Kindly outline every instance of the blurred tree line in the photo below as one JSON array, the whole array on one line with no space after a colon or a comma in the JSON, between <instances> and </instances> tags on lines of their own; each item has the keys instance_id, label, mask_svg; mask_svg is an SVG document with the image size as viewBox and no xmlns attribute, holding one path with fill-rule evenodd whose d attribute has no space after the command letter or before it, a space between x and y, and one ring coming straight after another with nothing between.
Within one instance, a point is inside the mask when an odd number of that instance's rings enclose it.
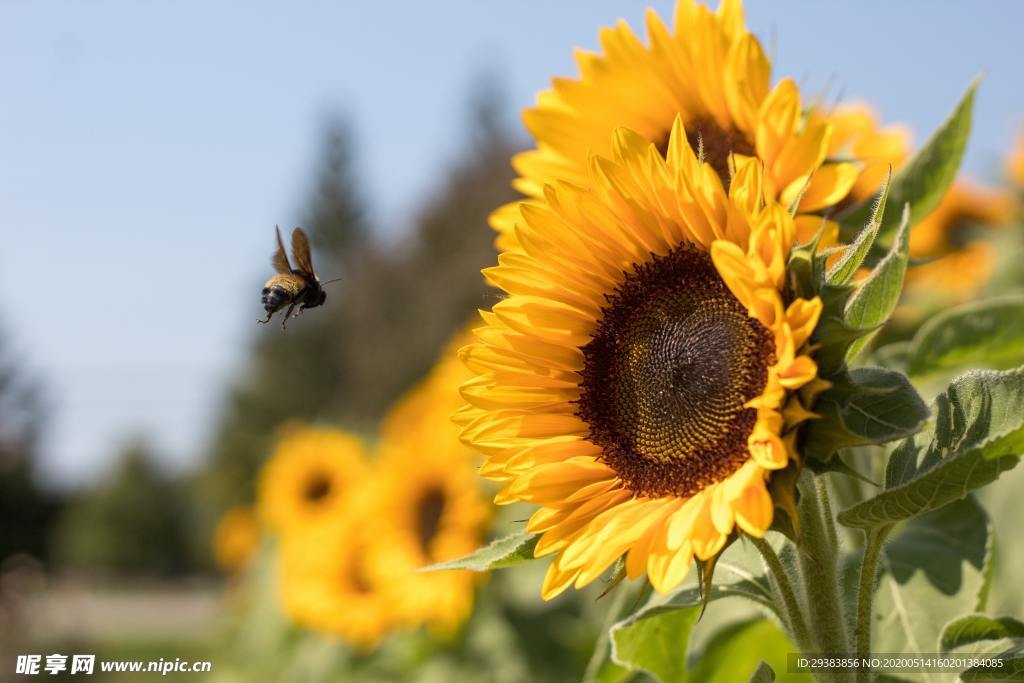
<instances>
[{"instance_id":1,"label":"blurred tree line","mask_svg":"<svg viewBox=\"0 0 1024 683\"><path fill-rule=\"evenodd\" d=\"M27 553L41 559L48 557L48 531L57 515L60 503L55 496L46 494L35 485L34 474L39 437L43 424L42 389L38 379L25 372L19 359L10 348L5 335L0 334L0 563L5 558L16 553Z\"/></svg>"},{"instance_id":2,"label":"blurred tree line","mask_svg":"<svg viewBox=\"0 0 1024 683\"><path fill-rule=\"evenodd\" d=\"M344 278L329 286L327 305L293 321L285 333L275 324L254 328L246 359L224 398L201 471L188 477L171 476L161 471L143 437L132 440L121 450L114 466L87 489L63 494L39 490L33 472L41 415L38 382L24 376L0 339L0 560L17 552L28 553L56 567L108 573L134 573L165 576L210 567L210 538L215 521L228 506L253 502L255 474L273 446L278 427L291 420L328 422L371 434L386 408L429 370L440 348L476 309L494 302L478 271L495 261L494 236L486 222L490 210L514 197L509 159L518 143L498 113L504 110L494 90L484 87L473 98L463 138L451 144L462 155L453 162L440 161L439 184L405 230L379 231L370 226L358 181L351 131L338 116L326 126L303 225L313 241L314 263L321 278Z\"/></svg>"}]
</instances>

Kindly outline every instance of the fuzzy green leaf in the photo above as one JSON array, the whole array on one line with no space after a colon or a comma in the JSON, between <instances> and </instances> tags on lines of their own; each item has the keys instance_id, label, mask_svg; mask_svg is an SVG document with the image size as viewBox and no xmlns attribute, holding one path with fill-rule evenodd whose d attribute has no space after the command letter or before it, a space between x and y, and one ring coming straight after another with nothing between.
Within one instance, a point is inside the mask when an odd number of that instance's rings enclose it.
<instances>
[{"instance_id":1,"label":"fuzzy green leaf","mask_svg":"<svg viewBox=\"0 0 1024 683\"><path fill-rule=\"evenodd\" d=\"M1020 638L1010 640L1010 647L1006 650L990 657L999 660L999 664L988 666L981 665L971 668L960 674L960 679L966 683L973 683L977 681L981 683L990 683L994 681L1024 681L1024 639Z\"/></svg>"},{"instance_id":2,"label":"fuzzy green leaf","mask_svg":"<svg viewBox=\"0 0 1024 683\"><path fill-rule=\"evenodd\" d=\"M421 568L417 571L434 571L460 569L482 572L514 566L534 559L534 549L539 537L530 533L523 532L509 535L493 541L488 545L466 556L445 562Z\"/></svg>"},{"instance_id":3,"label":"fuzzy green leaf","mask_svg":"<svg viewBox=\"0 0 1024 683\"><path fill-rule=\"evenodd\" d=\"M899 207L910 205L909 224L914 225L935 208L956 176L970 132L975 93L980 79L976 79L970 86L951 115L904 167L893 176L889 189L889 201ZM845 212L840 218L840 223L845 233L849 235L860 229L869 219L873 212L872 201L865 201ZM878 240L887 245L897 232L901 217L890 213L881 223Z\"/></svg>"},{"instance_id":4,"label":"fuzzy green leaf","mask_svg":"<svg viewBox=\"0 0 1024 683\"><path fill-rule=\"evenodd\" d=\"M661 683L684 683L688 680L686 664L689 639L693 628L699 617L701 610L699 606L684 608L673 606L655 606L642 609L630 617L612 627L609 634L612 645L612 661L628 670L645 672Z\"/></svg>"},{"instance_id":5,"label":"fuzzy green leaf","mask_svg":"<svg viewBox=\"0 0 1024 683\"><path fill-rule=\"evenodd\" d=\"M864 263L877 237L885 212L891 181L891 168L882 190L875 203L873 211L869 222L860 232L854 242L842 249L842 256L827 273L826 280L833 285L846 285Z\"/></svg>"},{"instance_id":6,"label":"fuzzy green leaf","mask_svg":"<svg viewBox=\"0 0 1024 683\"><path fill-rule=\"evenodd\" d=\"M1006 638L1024 638L1024 623L1012 617L993 618L982 614L971 614L956 619L947 624L942 633L940 640L941 652L948 652L956 648L988 640L998 640Z\"/></svg>"},{"instance_id":7,"label":"fuzzy green leaf","mask_svg":"<svg viewBox=\"0 0 1024 683\"><path fill-rule=\"evenodd\" d=\"M684 609L694 606L703 606L707 603L730 597L740 597L754 602L771 611L775 611L776 607L772 601L771 596L762 585L750 580L742 580L737 582L716 584L712 585L707 592L706 601L702 599L701 591L696 587L691 587L680 589L673 594L667 605L679 609Z\"/></svg>"},{"instance_id":8,"label":"fuzzy green leaf","mask_svg":"<svg viewBox=\"0 0 1024 683\"><path fill-rule=\"evenodd\" d=\"M621 584L612 592L611 603L605 616L604 624L595 645L583 677L583 683L620 683L633 677L633 672L617 664L611 660L610 628L623 619L643 601L653 590L645 578L642 582L629 582Z\"/></svg>"},{"instance_id":9,"label":"fuzzy green leaf","mask_svg":"<svg viewBox=\"0 0 1024 683\"><path fill-rule=\"evenodd\" d=\"M906 369L910 351L910 341L898 341L873 349L872 354L872 358L880 366L890 369L906 372Z\"/></svg>"},{"instance_id":10,"label":"fuzzy green leaf","mask_svg":"<svg viewBox=\"0 0 1024 683\"><path fill-rule=\"evenodd\" d=\"M844 323L852 329L873 330L886 322L898 303L902 291L909 253L910 215L909 205L903 205L902 216L894 243L886 255L874 268L870 274L850 297L846 304L844 312Z\"/></svg>"},{"instance_id":11,"label":"fuzzy green leaf","mask_svg":"<svg viewBox=\"0 0 1024 683\"><path fill-rule=\"evenodd\" d=\"M988 590L993 549L990 521L980 504L971 496L909 522L883 549L874 613L877 620L873 632L873 649L878 652L897 652L919 654L935 652L942 626L963 612L983 609Z\"/></svg>"},{"instance_id":12,"label":"fuzzy green leaf","mask_svg":"<svg viewBox=\"0 0 1024 683\"><path fill-rule=\"evenodd\" d=\"M903 218L896 242L875 266L869 275L860 282L843 284L824 283L819 291L823 304L822 318L814 335L814 341L819 347L815 357L821 375L830 379L844 373L849 360L855 357L887 320L897 305L902 290L909 249L909 228L907 210L904 206Z\"/></svg>"},{"instance_id":13,"label":"fuzzy green leaf","mask_svg":"<svg viewBox=\"0 0 1024 683\"><path fill-rule=\"evenodd\" d=\"M785 672L787 667L787 653L797 651L796 647L775 624L764 618L756 618L726 627L712 637L695 663L690 675L690 680L702 683L732 683L745 680L758 681L775 681L774 670ZM783 674L784 679L806 680L806 676L795 676ZM761 678L751 676L750 671L761 672Z\"/></svg>"},{"instance_id":14,"label":"fuzzy green leaf","mask_svg":"<svg viewBox=\"0 0 1024 683\"><path fill-rule=\"evenodd\" d=\"M797 245L791 250L786 269L788 287L793 295L810 299L818 295L822 279L825 258L817 252L828 221L822 218L822 222L814 236L806 243Z\"/></svg>"},{"instance_id":15,"label":"fuzzy green leaf","mask_svg":"<svg viewBox=\"0 0 1024 683\"><path fill-rule=\"evenodd\" d=\"M1016 465L1024 448L1024 367L1002 372L974 371L960 376L937 398L933 409L934 421L928 429L906 440L893 452L888 463L884 491L840 513L838 520L847 526L866 529L914 518L965 496L972 490L992 482L1003 472Z\"/></svg>"},{"instance_id":16,"label":"fuzzy green leaf","mask_svg":"<svg viewBox=\"0 0 1024 683\"><path fill-rule=\"evenodd\" d=\"M813 409L821 417L810 422L806 428L805 449L813 458L826 460L836 451L845 447L884 443L904 438L918 431L929 417L928 408L904 375L881 368L857 368L838 381L815 402Z\"/></svg>"},{"instance_id":17,"label":"fuzzy green leaf","mask_svg":"<svg viewBox=\"0 0 1024 683\"><path fill-rule=\"evenodd\" d=\"M910 374L919 376L932 372L969 367L1008 368L1024 363L1024 295L1007 297L971 303L948 310L933 317L919 329L910 343L907 354L907 369Z\"/></svg>"}]
</instances>

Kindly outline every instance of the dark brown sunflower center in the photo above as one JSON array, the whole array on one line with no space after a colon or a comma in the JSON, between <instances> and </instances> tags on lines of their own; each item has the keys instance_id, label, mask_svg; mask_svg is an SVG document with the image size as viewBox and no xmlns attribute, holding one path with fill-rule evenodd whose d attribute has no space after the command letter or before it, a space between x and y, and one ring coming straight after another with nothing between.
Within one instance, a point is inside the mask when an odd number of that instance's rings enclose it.
<instances>
[{"instance_id":1,"label":"dark brown sunflower center","mask_svg":"<svg viewBox=\"0 0 1024 683\"><path fill-rule=\"evenodd\" d=\"M756 410L743 406L764 391L768 369L774 361L773 335L756 319L751 318L723 282L707 254L688 244L636 268L608 299L593 339L583 349L585 361L577 413L589 425L589 438L602 448L602 458L636 494L690 496L735 471L747 458L747 439L756 423Z\"/></svg>"},{"instance_id":2,"label":"dark brown sunflower center","mask_svg":"<svg viewBox=\"0 0 1024 683\"><path fill-rule=\"evenodd\" d=\"M945 232L944 239L945 244L941 246L936 250L944 253L928 255L931 256L940 256L950 252L962 250L967 247L981 235L982 226L993 223L990 219L975 211L965 210L956 213L948 219L948 227Z\"/></svg>"},{"instance_id":3,"label":"dark brown sunflower center","mask_svg":"<svg viewBox=\"0 0 1024 683\"><path fill-rule=\"evenodd\" d=\"M745 134L735 129L723 129L711 117L704 117L688 122L685 127L689 144L694 151L702 154L704 162L710 164L721 180L724 186L728 187L731 177L729 158L732 153L755 156L754 147ZM659 148L663 154L666 152L668 143L667 133Z\"/></svg>"},{"instance_id":4,"label":"dark brown sunflower center","mask_svg":"<svg viewBox=\"0 0 1024 683\"><path fill-rule=\"evenodd\" d=\"M430 543L439 530L446 503L445 492L439 488L433 488L426 491L419 501L417 508L418 533L421 546L425 552L429 552Z\"/></svg>"},{"instance_id":5,"label":"dark brown sunflower center","mask_svg":"<svg viewBox=\"0 0 1024 683\"><path fill-rule=\"evenodd\" d=\"M325 475L321 473L315 473L306 481L303 493L306 500L314 503L318 502L327 496L331 492L332 484L330 479Z\"/></svg>"}]
</instances>

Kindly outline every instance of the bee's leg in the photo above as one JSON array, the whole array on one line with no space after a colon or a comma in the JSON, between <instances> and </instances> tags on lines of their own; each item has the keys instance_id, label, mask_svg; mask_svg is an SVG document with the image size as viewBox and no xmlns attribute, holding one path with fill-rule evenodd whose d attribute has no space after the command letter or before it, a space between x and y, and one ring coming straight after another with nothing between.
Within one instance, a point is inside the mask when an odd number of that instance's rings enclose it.
<instances>
[{"instance_id":1,"label":"bee's leg","mask_svg":"<svg viewBox=\"0 0 1024 683\"><path fill-rule=\"evenodd\" d=\"M292 303L288 309L282 320L282 329L286 329L286 325L287 321L292 315L293 310L297 307L297 303Z\"/></svg>"},{"instance_id":2,"label":"bee's leg","mask_svg":"<svg viewBox=\"0 0 1024 683\"><path fill-rule=\"evenodd\" d=\"M258 325L259 324L264 324L269 323L271 319L274 312L275 311L269 311L267 312L267 316L266 318L261 320L257 320Z\"/></svg>"}]
</instances>

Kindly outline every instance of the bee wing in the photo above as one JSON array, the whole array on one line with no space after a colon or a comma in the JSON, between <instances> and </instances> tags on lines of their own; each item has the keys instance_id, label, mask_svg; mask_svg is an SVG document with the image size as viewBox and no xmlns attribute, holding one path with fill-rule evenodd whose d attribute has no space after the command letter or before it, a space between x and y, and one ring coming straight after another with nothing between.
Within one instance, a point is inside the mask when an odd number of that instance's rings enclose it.
<instances>
[{"instance_id":1,"label":"bee wing","mask_svg":"<svg viewBox=\"0 0 1024 683\"><path fill-rule=\"evenodd\" d=\"M292 234L292 255L296 262L296 269L300 272L312 278L314 277L314 272L311 260L309 240L304 232L301 228L295 228Z\"/></svg>"},{"instance_id":2,"label":"bee wing","mask_svg":"<svg viewBox=\"0 0 1024 683\"><path fill-rule=\"evenodd\" d=\"M276 233L277 249L272 256L272 265L277 273L290 275L292 271L283 243L280 232L279 227L275 226Z\"/></svg>"}]
</instances>

